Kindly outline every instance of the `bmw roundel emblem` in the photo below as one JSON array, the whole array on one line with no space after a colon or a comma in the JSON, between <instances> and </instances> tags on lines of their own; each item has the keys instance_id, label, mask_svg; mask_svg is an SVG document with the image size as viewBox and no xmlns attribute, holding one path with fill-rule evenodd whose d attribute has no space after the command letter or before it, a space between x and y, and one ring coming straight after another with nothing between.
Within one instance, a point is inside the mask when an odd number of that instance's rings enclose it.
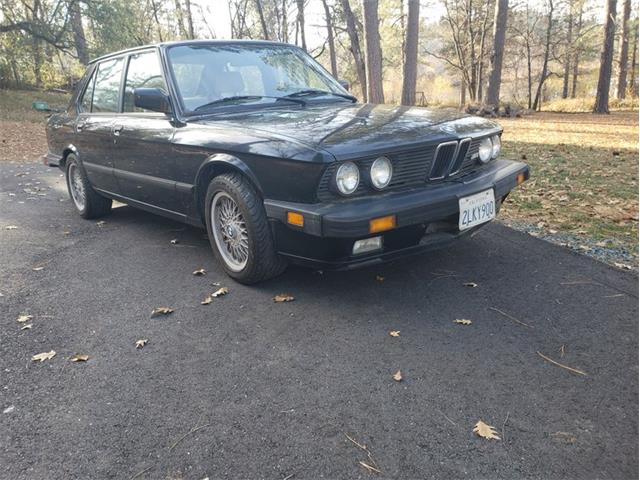
<instances>
[{"instance_id":1,"label":"bmw roundel emblem","mask_svg":"<svg viewBox=\"0 0 640 480\"><path fill-rule=\"evenodd\" d=\"M441 125L440 128L443 132L447 133L454 134L456 133L456 129L453 126L449 125Z\"/></svg>"}]
</instances>

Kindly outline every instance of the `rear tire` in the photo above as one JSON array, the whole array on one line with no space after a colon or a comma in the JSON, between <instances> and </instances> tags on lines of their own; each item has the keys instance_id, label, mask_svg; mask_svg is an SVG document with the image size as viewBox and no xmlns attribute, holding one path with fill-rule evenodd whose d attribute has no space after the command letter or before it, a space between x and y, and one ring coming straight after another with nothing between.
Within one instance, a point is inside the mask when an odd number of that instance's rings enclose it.
<instances>
[{"instance_id":1,"label":"rear tire","mask_svg":"<svg viewBox=\"0 0 640 480\"><path fill-rule=\"evenodd\" d=\"M71 199L76 209L81 216L86 219L93 219L98 218L107 214L111 211L112 205L112 200L99 195L92 187L84 171L77 158L74 154L68 154L65 165L65 174L68 191Z\"/></svg>"},{"instance_id":2,"label":"rear tire","mask_svg":"<svg viewBox=\"0 0 640 480\"><path fill-rule=\"evenodd\" d=\"M244 284L252 284L272 278L282 273L286 268L286 261L276 253L274 243L268 221L259 195L251 183L239 173L227 173L214 178L210 183L205 197L205 214L207 230L213 252L229 276Z\"/></svg>"}]
</instances>

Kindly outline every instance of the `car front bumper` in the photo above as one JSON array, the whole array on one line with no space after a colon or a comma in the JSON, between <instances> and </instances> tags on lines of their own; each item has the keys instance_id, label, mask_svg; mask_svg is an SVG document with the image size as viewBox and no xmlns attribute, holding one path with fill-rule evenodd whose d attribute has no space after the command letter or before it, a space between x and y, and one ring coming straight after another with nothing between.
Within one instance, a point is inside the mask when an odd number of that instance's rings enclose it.
<instances>
[{"instance_id":1,"label":"car front bumper","mask_svg":"<svg viewBox=\"0 0 640 480\"><path fill-rule=\"evenodd\" d=\"M482 226L463 231L458 231L459 199L493 188L497 210L510 191L516 186L529 178L529 167L523 163L505 160L497 160L478 172L437 184L408 190L352 199L343 199L328 203L306 204L269 200L264 202L267 215L272 223L279 253L298 263L329 269L350 268L394 259L399 257L442 246L459 237L471 234ZM379 235L383 236L383 249L359 255L351 255L353 243L357 240ZM385 232L370 234L370 220L395 214L396 228ZM287 219L288 212L300 213L304 218L304 227L299 227L288 224Z\"/></svg>"}]
</instances>

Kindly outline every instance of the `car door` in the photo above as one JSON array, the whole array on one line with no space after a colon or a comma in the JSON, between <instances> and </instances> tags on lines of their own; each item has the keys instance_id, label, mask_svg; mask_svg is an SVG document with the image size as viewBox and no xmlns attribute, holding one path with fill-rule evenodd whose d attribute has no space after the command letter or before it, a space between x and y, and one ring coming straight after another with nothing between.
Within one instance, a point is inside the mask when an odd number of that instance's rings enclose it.
<instances>
[{"instance_id":1,"label":"car door","mask_svg":"<svg viewBox=\"0 0 640 480\"><path fill-rule=\"evenodd\" d=\"M119 110L121 85L124 66L124 57L119 57L102 61L97 65L81 99L75 127L75 139L74 143L77 149L83 166L92 185L99 189L118 194L118 188L114 173L112 130L112 125Z\"/></svg>"},{"instance_id":2,"label":"car door","mask_svg":"<svg viewBox=\"0 0 640 480\"><path fill-rule=\"evenodd\" d=\"M131 199L166 210L177 211L175 190L176 186L174 173L175 163L171 141L174 130L171 115L145 110L135 106L133 92L135 88L158 88L167 91L158 53L155 49L135 53L130 55L124 82L124 92L122 113L118 116L112 127L113 143L115 150L115 173L122 195Z\"/></svg>"}]
</instances>

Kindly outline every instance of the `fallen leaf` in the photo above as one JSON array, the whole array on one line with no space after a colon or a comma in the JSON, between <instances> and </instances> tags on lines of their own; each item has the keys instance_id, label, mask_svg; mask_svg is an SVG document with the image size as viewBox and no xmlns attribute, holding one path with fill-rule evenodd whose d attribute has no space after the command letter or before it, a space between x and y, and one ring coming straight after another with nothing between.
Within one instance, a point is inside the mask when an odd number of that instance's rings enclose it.
<instances>
[{"instance_id":1,"label":"fallen leaf","mask_svg":"<svg viewBox=\"0 0 640 480\"><path fill-rule=\"evenodd\" d=\"M155 309L154 309L151 314L151 318L153 318L162 315L166 315L170 314L174 312L174 309L173 309L169 307L159 307Z\"/></svg>"},{"instance_id":2,"label":"fallen leaf","mask_svg":"<svg viewBox=\"0 0 640 480\"><path fill-rule=\"evenodd\" d=\"M380 275L376 275L376 281L380 282L384 282L385 278L385 277Z\"/></svg>"},{"instance_id":3,"label":"fallen leaf","mask_svg":"<svg viewBox=\"0 0 640 480\"><path fill-rule=\"evenodd\" d=\"M175 245L179 243L179 240L177 239L174 239L170 240L170 243L173 245Z\"/></svg>"},{"instance_id":4,"label":"fallen leaf","mask_svg":"<svg viewBox=\"0 0 640 480\"><path fill-rule=\"evenodd\" d=\"M294 297L288 294L279 294L274 297L273 296L273 301L277 303L288 302L294 301L295 299Z\"/></svg>"},{"instance_id":5,"label":"fallen leaf","mask_svg":"<svg viewBox=\"0 0 640 480\"><path fill-rule=\"evenodd\" d=\"M211 285L217 287L221 286L220 285L220 282L211 282Z\"/></svg>"},{"instance_id":6,"label":"fallen leaf","mask_svg":"<svg viewBox=\"0 0 640 480\"><path fill-rule=\"evenodd\" d=\"M212 297L217 298L225 295L228 293L228 289L226 287L222 287L212 294Z\"/></svg>"},{"instance_id":7,"label":"fallen leaf","mask_svg":"<svg viewBox=\"0 0 640 480\"><path fill-rule=\"evenodd\" d=\"M493 439L500 440L500 438L495 430L495 427L489 425L480 420L479 420L474 427L473 432L479 436L486 439Z\"/></svg>"},{"instance_id":8,"label":"fallen leaf","mask_svg":"<svg viewBox=\"0 0 640 480\"><path fill-rule=\"evenodd\" d=\"M13 225L9 225L4 228L7 230L14 230L18 229L18 226Z\"/></svg>"},{"instance_id":9,"label":"fallen leaf","mask_svg":"<svg viewBox=\"0 0 640 480\"><path fill-rule=\"evenodd\" d=\"M71 362L84 362L88 361L90 357L88 355L84 354L77 354L73 356L70 359Z\"/></svg>"},{"instance_id":10,"label":"fallen leaf","mask_svg":"<svg viewBox=\"0 0 640 480\"><path fill-rule=\"evenodd\" d=\"M551 436L555 440L568 444L574 444L577 440L577 438L573 435L567 432L559 431L558 432L552 433Z\"/></svg>"},{"instance_id":11,"label":"fallen leaf","mask_svg":"<svg viewBox=\"0 0 640 480\"><path fill-rule=\"evenodd\" d=\"M400 335L400 331L390 331L389 334L390 336L395 337L399 337Z\"/></svg>"},{"instance_id":12,"label":"fallen leaf","mask_svg":"<svg viewBox=\"0 0 640 480\"><path fill-rule=\"evenodd\" d=\"M104 226L106 223L106 221L102 220L99 221L95 224L100 227Z\"/></svg>"},{"instance_id":13,"label":"fallen leaf","mask_svg":"<svg viewBox=\"0 0 640 480\"><path fill-rule=\"evenodd\" d=\"M201 300L201 305L207 305L211 303L212 302L212 298L211 295L208 295L202 302Z\"/></svg>"},{"instance_id":14,"label":"fallen leaf","mask_svg":"<svg viewBox=\"0 0 640 480\"><path fill-rule=\"evenodd\" d=\"M24 323L32 319L34 317L31 315L20 315L17 320L17 322L22 323Z\"/></svg>"},{"instance_id":15,"label":"fallen leaf","mask_svg":"<svg viewBox=\"0 0 640 480\"><path fill-rule=\"evenodd\" d=\"M627 264L614 262L616 263L613 264L618 268L625 270L632 270L632 266Z\"/></svg>"},{"instance_id":16,"label":"fallen leaf","mask_svg":"<svg viewBox=\"0 0 640 480\"><path fill-rule=\"evenodd\" d=\"M44 266L38 266L40 267L35 267L31 269L34 271L40 271L44 269Z\"/></svg>"},{"instance_id":17,"label":"fallen leaf","mask_svg":"<svg viewBox=\"0 0 640 480\"><path fill-rule=\"evenodd\" d=\"M140 349L144 347L148 342L148 339L139 339L141 340L137 340L135 344L136 349Z\"/></svg>"},{"instance_id":18,"label":"fallen leaf","mask_svg":"<svg viewBox=\"0 0 640 480\"><path fill-rule=\"evenodd\" d=\"M454 323L464 325L468 325L472 324L472 321L467 319L458 319L454 320Z\"/></svg>"},{"instance_id":19,"label":"fallen leaf","mask_svg":"<svg viewBox=\"0 0 640 480\"><path fill-rule=\"evenodd\" d=\"M204 268L200 268L200 269L193 271L193 275L198 276L203 276L207 273L206 272Z\"/></svg>"},{"instance_id":20,"label":"fallen leaf","mask_svg":"<svg viewBox=\"0 0 640 480\"><path fill-rule=\"evenodd\" d=\"M15 406L13 405L11 405L3 410L3 414L7 414L13 412L15 410Z\"/></svg>"},{"instance_id":21,"label":"fallen leaf","mask_svg":"<svg viewBox=\"0 0 640 480\"><path fill-rule=\"evenodd\" d=\"M359 461L359 464L368 470L368 471L378 473L382 473L380 470L362 461Z\"/></svg>"},{"instance_id":22,"label":"fallen leaf","mask_svg":"<svg viewBox=\"0 0 640 480\"><path fill-rule=\"evenodd\" d=\"M400 370L399 370L393 375L393 379L398 382L399 382L403 380L403 378L402 374Z\"/></svg>"},{"instance_id":23,"label":"fallen leaf","mask_svg":"<svg viewBox=\"0 0 640 480\"><path fill-rule=\"evenodd\" d=\"M32 356L32 361L38 361L42 362L46 360L52 359L56 354L57 353L53 350L49 351L51 352L43 352Z\"/></svg>"},{"instance_id":24,"label":"fallen leaf","mask_svg":"<svg viewBox=\"0 0 640 480\"><path fill-rule=\"evenodd\" d=\"M479 285L473 282L466 282L468 283L464 283L463 286L473 288L475 288Z\"/></svg>"},{"instance_id":25,"label":"fallen leaf","mask_svg":"<svg viewBox=\"0 0 640 480\"><path fill-rule=\"evenodd\" d=\"M21 330L27 330L32 328L32 324L27 324L23 326L22 325Z\"/></svg>"}]
</instances>

